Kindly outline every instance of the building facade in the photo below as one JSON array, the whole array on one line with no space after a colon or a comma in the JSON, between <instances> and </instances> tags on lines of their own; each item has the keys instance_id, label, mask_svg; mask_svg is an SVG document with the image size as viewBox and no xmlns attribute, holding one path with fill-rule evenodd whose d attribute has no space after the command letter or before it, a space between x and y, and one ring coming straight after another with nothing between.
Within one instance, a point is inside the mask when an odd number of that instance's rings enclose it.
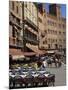
<instances>
[{"instance_id":1,"label":"building facade","mask_svg":"<svg viewBox=\"0 0 68 90\"><path fill-rule=\"evenodd\" d=\"M29 52L31 52L30 55L33 55L35 53L34 50L36 51L36 48L38 51L38 15L37 4L33 2L29 2L15 1L10 1L9 4L9 54L13 56L26 55L28 56L29 54Z\"/></svg>"},{"instance_id":2,"label":"building facade","mask_svg":"<svg viewBox=\"0 0 68 90\"><path fill-rule=\"evenodd\" d=\"M22 54L23 42L22 41L23 35L22 32L23 34L22 25L22 11L21 13L22 9L22 6L20 2L16 1L9 1L9 54L12 55L17 55Z\"/></svg>"},{"instance_id":3,"label":"building facade","mask_svg":"<svg viewBox=\"0 0 68 90\"><path fill-rule=\"evenodd\" d=\"M63 16L62 18L60 7L60 5L53 4L49 6L49 13L45 12L47 11L43 12L42 18L43 18L44 27L43 30L44 28L43 32L42 39L40 39L40 43L38 44L40 44L40 48L42 49L49 50L54 50L65 49L66 47L66 20ZM41 33L40 35L39 33L39 39L41 36L42 32ZM42 30L41 28L40 30L41 32Z\"/></svg>"},{"instance_id":4,"label":"building facade","mask_svg":"<svg viewBox=\"0 0 68 90\"><path fill-rule=\"evenodd\" d=\"M39 6L42 7L42 12L41 10L38 10L38 23L39 31L38 29L39 35L39 49L45 49L46 48L47 50L47 35L46 22L46 13L44 8L43 7L44 6ZM41 12L40 13L40 11L41 11Z\"/></svg>"},{"instance_id":5,"label":"building facade","mask_svg":"<svg viewBox=\"0 0 68 90\"><path fill-rule=\"evenodd\" d=\"M24 46L24 51L28 51L26 52L31 51L32 51L31 48L32 50L31 45L38 45L38 13L36 4L32 2L23 2L23 11L24 9L23 18L23 23L24 21L23 26L23 32L24 40L23 38L24 42L23 44Z\"/></svg>"},{"instance_id":6,"label":"building facade","mask_svg":"<svg viewBox=\"0 0 68 90\"><path fill-rule=\"evenodd\" d=\"M32 2L13 1L10 1L9 4L9 53L12 55L22 55L25 53L23 52L28 52L43 53L42 51L43 49L46 50L61 50L61 49L65 51L66 47L66 20L61 14L61 10L59 9L61 9L60 5L52 4L50 4L49 9L49 13L47 13L45 7L44 9L44 4L40 3L40 4ZM41 52L40 50L41 48Z\"/></svg>"}]
</instances>

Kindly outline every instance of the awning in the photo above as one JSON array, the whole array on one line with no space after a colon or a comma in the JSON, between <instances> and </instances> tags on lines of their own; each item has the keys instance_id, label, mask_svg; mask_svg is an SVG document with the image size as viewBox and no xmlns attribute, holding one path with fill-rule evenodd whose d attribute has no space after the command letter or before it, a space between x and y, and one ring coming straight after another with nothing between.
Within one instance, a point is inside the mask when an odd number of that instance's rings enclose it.
<instances>
[{"instance_id":1,"label":"awning","mask_svg":"<svg viewBox=\"0 0 68 90\"><path fill-rule=\"evenodd\" d=\"M12 59L13 57L13 60L17 59L21 59L25 57L24 55L13 55Z\"/></svg>"},{"instance_id":2,"label":"awning","mask_svg":"<svg viewBox=\"0 0 68 90\"><path fill-rule=\"evenodd\" d=\"M25 57L26 56L32 56L37 54L34 52L24 52L19 49L9 49L9 54L12 55L13 60L14 59L20 59Z\"/></svg>"},{"instance_id":3,"label":"awning","mask_svg":"<svg viewBox=\"0 0 68 90\"><path fill-rule=\"evenodd\" d=\"M37 54L42 55L46 53L44 50L39 50L38 46L36 45L32 45L27 43L26 46L36 53Z\"/></svg>"},{"instance_id":4,"label":"awning","mask_svg":"<svg viewBox=\"0 0 68 90\"><path fill-rule=\"evenodd\" d=\"M19 49L13 49L15 48L11 49L10 47L9 52L9 54L14 55L23 55L23 51L22 51Z\"/></svg>"},{"instance_id":5,"label":"awning","mask_svg":"<svg viewBox=\"0 0 68 90\"><path fill-rule=\"evenodd\" d=\"M12 59L15 60L20 59L25 57L22 51L18 49L9 49L9 54L12 55Z\"/></svg>"}]
</instances>

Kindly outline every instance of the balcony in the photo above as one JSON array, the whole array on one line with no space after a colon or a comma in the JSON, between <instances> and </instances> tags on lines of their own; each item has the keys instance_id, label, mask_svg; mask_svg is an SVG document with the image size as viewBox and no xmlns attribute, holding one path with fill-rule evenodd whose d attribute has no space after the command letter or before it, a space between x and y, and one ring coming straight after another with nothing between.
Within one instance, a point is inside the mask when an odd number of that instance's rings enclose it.
<instances>
[{"instance_id":1,"label":"balcony","mask_svg":"<svg viewBox=\"0 0 68 90\"><path fill-rule=\"evenodd\" d=\"M21 29L22 27L22 23L18 22L11 16L9 16L9 22L13 24L19 28Z\"/></svg>"},{"instance_id":2,"label":"balcony","mask_svg":"<svg viewBox=\"0 0 68 90\"><path fill-rule=\"evenodd\" d=\"M20 40L18 43L17 38L9 37L9 46L18 48L22 48L23 46L22 42Z\"/></svg>"},{"instance_id":3,"label":"balcony","mask_svg":"<svg viewBox=\"0 0 68 90\"><path fill-rule=\"evenodd\" d=\"M27 24L33 29L38 32L38 28L30 19L26 17L26 20L23 21Z\"/></svg>"}]
</instances>

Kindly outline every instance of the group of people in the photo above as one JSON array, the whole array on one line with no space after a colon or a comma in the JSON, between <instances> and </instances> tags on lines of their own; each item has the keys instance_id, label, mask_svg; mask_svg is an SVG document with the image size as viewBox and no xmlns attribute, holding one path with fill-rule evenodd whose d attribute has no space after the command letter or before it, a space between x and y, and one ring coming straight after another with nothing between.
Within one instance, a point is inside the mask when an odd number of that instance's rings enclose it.
<instances>
[{"instance_id":1,"label":"group of people","mask_svg":"<svg viewBox=\"0 0 68 90\"><path fill-rule=\"evenodd\" d=\"M43 55L44 58L42 59L42 56L39 56L40 57L35 58L36 60L37 61L33 63L35 64L36 62L35 69L36 67L39 68L54 67L60 67L62 64L62 62L59 56L57 55L58 56L54 55L53 55L51 56L47 56L47 57L47 60L45 57L46 57L45 55L44 57ZM10 62L10 68L12 63L11 60L12 62L12 57L10 55L9 60L10 58L9 62L10 60L9 64ZM34 66L32 63L28 65ZM33 61L33 58L32 59Z\"/></svg>"},{"instance_id":2,"label":"group of people","mask_svg":"<svg viewBox=\"0 0 68 90\"><path fill-rule=\"evenodd\" d=\"M37 63L39 67L45 68L48 67L60 67L62 64L61 59L59 57L53 56L51 57L49 56L48 60L44 59L43 61L40 61ZM53 66L53 64L54 64L54 65Z\"/></svg>"},{"instance_id":3,"label":"group of people","mask_svg":"<svg viewBox=\"0 0 68 90\"><path fill-rule=\"evenodd\" d=\"M49 67L49 65L52 66L53 62L55 67L60 67L61 66L61 62L60 58L58 58L54 56L54 57L48 60L47 63Z\"/></svg>"}]
</instances>

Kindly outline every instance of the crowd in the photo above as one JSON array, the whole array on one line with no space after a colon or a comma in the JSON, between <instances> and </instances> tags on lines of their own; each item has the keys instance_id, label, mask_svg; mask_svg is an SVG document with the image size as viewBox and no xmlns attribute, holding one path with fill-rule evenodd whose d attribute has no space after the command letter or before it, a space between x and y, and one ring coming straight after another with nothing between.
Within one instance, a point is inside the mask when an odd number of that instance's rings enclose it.
<instances>
[{"instance_id":1,"label":"crowd","mask_svg":"<svg viewBox=\"0 0 68 90\"><path fill-rule=\"evenodd\" d=\"M51 67L60 67L62 65L62 61L59 56L54 56L56 55L52 56L46 56L40 57L40 59L37 64L38 64L38 67L44 67L42 68Z\"/></svg>"}]
</instances>

